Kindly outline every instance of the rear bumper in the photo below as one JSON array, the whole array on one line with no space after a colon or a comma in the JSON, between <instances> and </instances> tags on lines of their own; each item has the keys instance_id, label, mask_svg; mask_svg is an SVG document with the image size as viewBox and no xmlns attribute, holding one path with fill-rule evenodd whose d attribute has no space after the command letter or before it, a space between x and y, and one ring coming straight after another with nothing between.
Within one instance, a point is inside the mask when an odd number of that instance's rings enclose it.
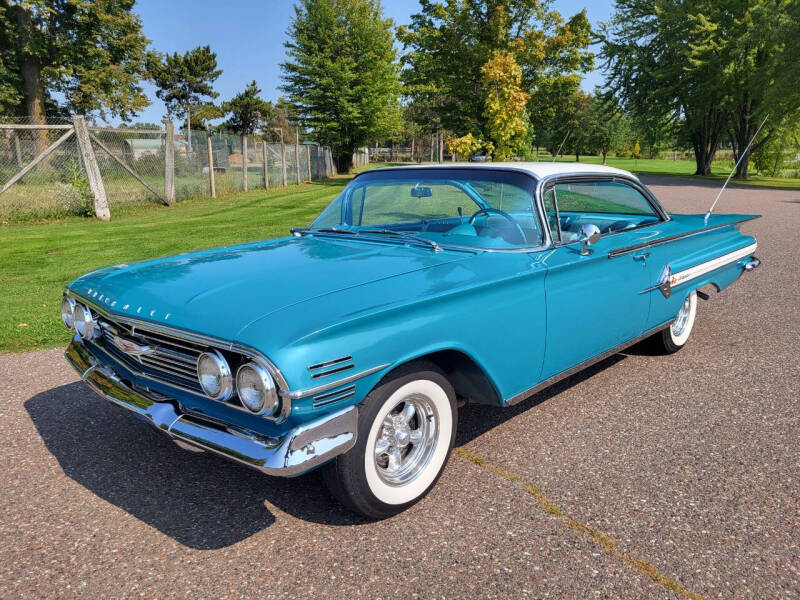
<instances>
[{"instance_id":1,"label":"rear bumper","mask_svg":"<svg viewBox=\"0 0 800 600\"><path fill-rule=\"evenodd\" d=\"M181 412L177 403L160 396L156 399L134 389L118 376L111 365L102 364L88 350L77 334L64 353L66 358L92 390L102 397L134 413L167 435L182 447L212 452L259 470L269 475L289 477L299 475L350 449L356 443L357 421L357 407L351 407L296 427L280 437L265 436L254 432Z\"/></svg>"}]
</instances>

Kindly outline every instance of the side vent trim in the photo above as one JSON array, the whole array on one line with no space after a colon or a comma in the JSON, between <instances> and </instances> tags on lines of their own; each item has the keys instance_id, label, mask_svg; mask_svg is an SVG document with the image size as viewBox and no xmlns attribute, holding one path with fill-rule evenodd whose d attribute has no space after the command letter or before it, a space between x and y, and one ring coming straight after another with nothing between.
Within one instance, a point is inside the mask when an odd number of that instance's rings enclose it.
<instances>
[{"instance_id":1,"label":"side vent trim","mask_svg":"<svg viewBox=\"0 0 800 600\"><path fill-rule=\"evenodd\" d=\"M354 396L355 392L355 385L350 385L348 387L316 396L313 398L312 405L315 408L325 406Z\"/></svg>"}]
</instances>

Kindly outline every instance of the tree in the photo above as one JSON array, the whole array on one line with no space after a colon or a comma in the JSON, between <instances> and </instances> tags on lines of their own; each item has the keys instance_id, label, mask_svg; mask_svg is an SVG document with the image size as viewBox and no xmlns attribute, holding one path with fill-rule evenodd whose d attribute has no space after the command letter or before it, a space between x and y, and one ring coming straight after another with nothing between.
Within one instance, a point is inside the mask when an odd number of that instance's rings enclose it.
<instances>
[{"instance_id":1,"label":"tree","mask_svg":"<svg viewBox=\"0 0 800 600\"><path fill-rule=\"evenodd\" d=\"M148 69L157 88L156 94L165 104L169 115L186 121L188 141L191 148L191 114L193 107L198 107L208 101L216 98L220 95L213 89L213 84L222 72L217 66L216 54L207 45L197 47L183 54L152 55L148 61Z\"/></svg>"},{"instance_id":2,"label":"tree","mask_svg":"<svg viewBox=\"0 0 800 600\"><path fill-rule=\"evenodd\" d=\"M535 127L545 122L549 110L553 113L563 97L554 93L565 88L578 89L580 73L592 69L593 57L589 51L590 27L585 12L578 13L566 21L543 0L493 0L485 2L456 0L440 2L421 0L420 12L412 16L410 26L398 28L398 38L406 51L402 59L405 93L421 118L426 118L431 128L441 127L464 134L471 133L478 137L488 137L488 121L485 111L486 91L482 69L498 52L511 54L521 70L520 89L531 94L528 104L529 120Z\"/></svg>"},{"instance_id":3,"label":"tree","mask_svg":"<svg viewBox=\"0 0 800 600\"><path fill-rule=\"evenodd\" d=\"M744 154L736 176L746 177L749 154L772 136L785 116L800 111L800 89L795 79L787 86L787 73L797 73L800 14L795 0L618 0L614 18L600 29L609 86L639 122L669 114L674 122L680 122L694 150L697 175L708 175L714 155L723 137L728 134L737 158ZM765 129L750 151L745 148L766 116Z\"/></svg>"},{"instance_id":4,"label":"tree","mask_svg":"<svg viewBox=\"0 0 800 600\"><path fill-rule=\"evenodd\" d=\"M356 148L391 135L399 123L399 81L391 19L384 18L378 0L300 0L295 7L295 17L288 31L287 60L281 65L284 90L296 109L300 123L312 129L318 142L331 146L339 170L345 172L352 167L352 155Z\"/></svg>"},{"instance_id":5,"label":"tree","mask_svg":"<svg viewBox=\"0 0 800 600\"><path fill-rule=\"evenodd\" d=\"M594 95L589 97L583 123L587 136L587 141L592 150L600 152L602 156L602 164L606 164L607 154L611 151L617 150L621 145L630 131L630 125L614 97L610 95L603 95L596 89Z\"/></svg>"},{"instance_id":6,"label":"tree","mask_svg":"<svg viewBox=\"0 0 800 600\"><path fill-rule=\"evenodd\" d=\"M726 92L722 103L729 116L726 129L737 162L736 178L747 179L750 154L771 139L788 119L797 120L800 107L800 86L796 78L792 87L780 86L780 94L774 93L773 84L786 78L787 71L795 67L796 56L787 58L786 43L793 44L800 34L797 0L716 0L703 4L702 11L690 15L693 36L688 51L688 70L714 73L714 83ZM764 125L757 140L753 139L762 121Z\"/></svg>"},{"instance_id":7,"label":"tree","mask_svg":"<svg viewBox=\"0 0 800 600\"><path fill-rule=\"evenodd\" d=\"M127 120L149 104L140 83L146 75L147 38L142 34L140 17L132 12L134 0L27 0L23 1L0 0L0 109L18 114L26 114L33 123L44 123L47 109L56 106L55 97L70 111L84 113L97 113L104 118L109 114Z\"/></svg>"},{"instance_id":8,"label":"tree","mask_svg":"<svg viewBox=\"0 0 800 600\"><path fill-rule=\"evenodd\" d=\"M494 151L494 145L490 142L485 142L476 138L470 133L459 138L449 138L446 142L448 149L452 154L460 156L467 159L481 149L485 149L489 155Z\"/></svg>"},{"instance_id":9,"label":"tree","mask_svg":"<svg viewBox=\"0 0 800 600\"><path fill-rule=\"evenodd\" d=\"M601 27L601 36L609 87L620 99L627 110L636 117L643 118L648 115L669 113L675 121L682 117L684 131L693 148L696 162L696 175L707 175L723 134L726 121L726 112L722 105L724 93L714 80L714 74L709 68L687 69L687 53L696 38L692 28L690 14L694 13L698 5L713 0L691 0L679 4L677 0L666 0L656 3L646 0L618 0L613 19Z\"/></svg>"},{"instance_id":10,"label":"tree","mask_svg":"<svg viewBox=\"0 0 800 600\"><path fill-rule=\"evenodd\" d=\"M229 101L223 103L223 111L230 114L227 124L232 130L244 135L252 134L261 129L268 119L274 115L274 110L271 103L260 98L261 89L259 89L257 84L254 80L246 86L244 91L236 95Z\"/></svg>"},{"instance_id":11,"label":"tree","mask_svg":"<svg viewBox=\"0 0 800 600\"><path fill-rule=\"evenodd\" d=\"M485 94L485 104L484 115L487 121L487 135L494 143L496 159L501 161L509 159L521 150L528 127L526 105L530 95L521 89L521 69L510 52L497 52L481 69Z\"/></svg>"}]
</instances>

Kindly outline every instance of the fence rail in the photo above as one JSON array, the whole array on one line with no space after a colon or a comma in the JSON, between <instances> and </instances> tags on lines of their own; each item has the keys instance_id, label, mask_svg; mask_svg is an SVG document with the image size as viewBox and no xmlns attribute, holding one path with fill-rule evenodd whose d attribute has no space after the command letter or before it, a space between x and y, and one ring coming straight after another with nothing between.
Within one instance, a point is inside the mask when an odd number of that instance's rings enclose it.
<instances>
[{"instance_id":1,"label":"fence rail","mask_svg":"<svg viewBox=\"0 0 800 600\"><path fill-rule=\"evenodd\" d=\"M285 186L326 178L335 173L329 148L297 141L293 144L268 142L257 136L244 136L193 130L190 137L175 133L170 122L162 129L144 129L93 126L78 115L71 120L46 124L24 123L0 123L0 219L10 219L73 215L94 215L102 219L110 218L111 212L121 206L157 202L166 204L189 197L222 195L240 191Z\"/></svg>"}]
</instances>

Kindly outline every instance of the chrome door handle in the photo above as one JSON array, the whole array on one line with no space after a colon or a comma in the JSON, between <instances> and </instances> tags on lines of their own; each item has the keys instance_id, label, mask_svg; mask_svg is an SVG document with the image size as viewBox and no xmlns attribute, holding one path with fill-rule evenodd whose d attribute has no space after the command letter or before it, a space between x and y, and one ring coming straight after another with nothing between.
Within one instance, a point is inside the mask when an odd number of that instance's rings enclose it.
<instances>
[{"instance_id":1,"label":"chrome door handle","mask_svg":"<svg viewBox=\"0 0 800 600\"><path fill-rule=\"evenodd\" d=\"M643 252L645 253L641 253L633 255L633 259L637 261L641 261L644 268L645 266L646 268L646 259L650 257L650 252Z\"/></svg>"}]
</instances>

